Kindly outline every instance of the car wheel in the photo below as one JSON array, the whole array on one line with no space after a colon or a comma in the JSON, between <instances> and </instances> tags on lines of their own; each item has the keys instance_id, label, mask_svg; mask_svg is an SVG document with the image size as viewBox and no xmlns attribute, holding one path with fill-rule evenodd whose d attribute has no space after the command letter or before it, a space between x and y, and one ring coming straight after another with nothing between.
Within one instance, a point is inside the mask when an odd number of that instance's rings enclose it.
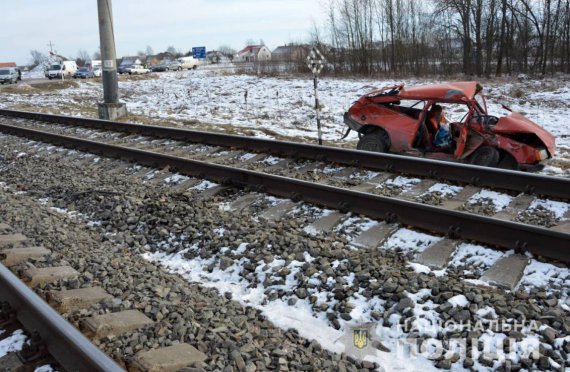
<instances>
[{"instance_id":1,"label":"car wheel","mask_svg":"<svg viewBox=\"0 0 570 372\"><path fill-rule=\"evenodd\" d=\"M194 70L198 69L197 68L197 65L195 65L191 68Z\"/></svg>"},{"instance_id":2,"label":"car wheel","mask_svg":"<svg viewBox=\"0 0 570 372\"><path fill-rule=\"evenodd\" d=\"M374 132L368 133L361 137L357 145L357 149L366 151L377 152L387 152L387 146L386 141L384 135L381 131L376 131Z\"/></svg>"},{"instance_id":3,"label":"car wheel","mask_svg":"<svg viewBox=\"0 0 570 372\"><path fill-rule=\"evenodd\" d=\"M501 152L500 160L498 163L497 167L502 169L513 170L520 170L519 165L515 158L510 154L505 151Z\"/></svg>"},{"instance_id":4,"label":"car wheel","mask_svg":"<svg viewBox=\"0 0 570 372\"><path fill-rule=\"evenodd\" d=\"M471 164L480 166L495 167L498 165L500 156L498 151L496 148L488 146L483 146L478 149L470 156L469 161Z\"/></svg>"}]
</instances>

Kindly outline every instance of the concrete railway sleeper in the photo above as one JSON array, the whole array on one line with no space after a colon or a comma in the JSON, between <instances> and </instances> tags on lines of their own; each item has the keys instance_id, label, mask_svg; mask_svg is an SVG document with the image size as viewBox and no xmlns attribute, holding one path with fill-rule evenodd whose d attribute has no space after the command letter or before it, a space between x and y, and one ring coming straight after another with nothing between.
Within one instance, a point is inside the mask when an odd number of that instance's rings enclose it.
<instances>
[{"instance_id":1,"label":"concrete railway sleeper","mask_svg":"<svg viewBox=\"0 0 570 372\"><path fill-rule=\"evenodd\" d=\"M206 145L240 149L249 151L269 153L280 156L308 159L333 163L349 166L356 166L368 169L456 182L460 183L535 194L566 200L570 199L570 180L563 178L546 176L482 167L386 154L373 153L339 148L318 146L307 144L270 140L248 137L157 126L152 126L64 116L0 109L0 115L7 117L34 120L41 122L126 133Z\"/></svg>"},{"instance_id":2,"label":"concrete railway sleeper","mask_svg":"<svg viewBox=\"0 0 570 372\"><path fill-rule=\"evenodd\" d=\"M0 128L3 132L51 143L56 145L128 160L147 166L172 169L185 175L208 179L227 185L249 188L277 196L289 198L295 201L301 200L318 205L339 210L345 213L350 212L405 225L450 236L452 238L472 240L507 250L514 250L519 253L528 253L570 263L570 234L566 231L559 231L461 212L422 204L402 199L386 197L283 177L188 159L147 151L66 136L9 125L1 124Z\"/></svg>"}]
</instances>

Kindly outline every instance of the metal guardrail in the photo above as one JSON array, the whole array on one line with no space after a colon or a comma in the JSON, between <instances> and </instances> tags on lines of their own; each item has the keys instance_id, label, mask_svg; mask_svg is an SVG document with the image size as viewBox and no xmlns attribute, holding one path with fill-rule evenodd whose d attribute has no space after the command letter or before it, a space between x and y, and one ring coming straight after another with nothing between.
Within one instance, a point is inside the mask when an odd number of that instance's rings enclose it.
<instances>
[{"instance_id":1,"label":"metal guardrail","mask_svg":"<svg viewBox=\"0 0 570 372\"><path fill-rule=\"evenodd\" d=\"M38 113L0 109L0 115L19 118L105 130L137 134L216 146L223 146L268 153L275 155L332 162L348 166L358 166L374 170L438 179L472 185L523 192L567 200L570 199L570 178L554 177L464 164L387 154L292 142L271 140L225 134L157 126L143 125Z\"/></svg>"},{"instance_id":2,"label":"metal guardrail","mask_svg":"<svg viewBox=\"0 0 570 372\"><path fill-rule=\"evenodd\" d=\"M113 371L124 371L116 363L93 344L75 328L62 317L4 266L0 264L0 299L9 303L15 312L18 319L28 331L38 331L50 354L68 371L83 371L87 372L98 371L106 372Z\"/></svg>"},{"instance_id":3,"label":"metal guardrail","mask_svg":"<svg viewBox=\"0 0 570 372\"><path fill-rule=\"evenodd\" d=\"M204 178L221 183L241 187L247 187L270 194L295 200L301 200L326 207L408 225L462 239L473 240L508 250L513 249L519 252L527 251L537 255L570 263L570 234L555 231L539 227L461 212L423 204L365 193L284 177L146 151L30 129L0 123L0 131L61 146L90 152L104 156L130 160L143 165L162 168L168 166L171 171L176 171L189 176Z\"/></svg>"}]
</instances>

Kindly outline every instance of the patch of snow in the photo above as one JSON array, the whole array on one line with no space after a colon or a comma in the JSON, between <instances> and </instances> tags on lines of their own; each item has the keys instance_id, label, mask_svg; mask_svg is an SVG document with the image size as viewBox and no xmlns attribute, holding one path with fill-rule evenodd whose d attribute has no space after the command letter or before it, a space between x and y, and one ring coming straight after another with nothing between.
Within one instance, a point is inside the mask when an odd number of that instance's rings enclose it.
<instances>
[{"instance_id":1,"label":"patch of snow","mask_svg":"<svg viewBox=\"0 0 570 372\"><path fill-rule=\"evenodd\" d=\"M392 179L390 179L379 185L380 188L384 186L385 185L389 186L393 186L406 189L411 187L421 182L421 180L417 178L412 178L401 176L397 176L396 178Z\"/></svg>"},{"instance_id":2,"label":"patch of snow","mask_svg":"<svg viewBox=\"0 0 570 372\"><path fill-rule=\"evenodd\" d=\"M400 249L404 251L422 252L430 246L443 239L443 238L419 232L405 228L401 228L389 237L383 246L384 249Z\"/></svg>"},{"instance_id":3,"label":"patch of snow","mask_svg":"<svg viewBox=\"0 0 570 372\"><path fill-rule=\"evenodd\" d=\"M494 206L495 212L499 212L508 206L512 202L513 198L509 195L503 193L499 193L494 191L483 189L478 193L474 195L469 199L468 204L474 204L481 201L490 201Z\"/></svg>"},{"instance_id":4,"label":"patch of snow","mask_svg":"<svg viewBox=\"0 0 570 372\"><path fill-rule=\"evenodd\" d=\"M197 185L193 187L190 188L190 190L204 191L211 188L218 186L218 184L208 181L209 180L204 180Z\"/></svg>"},{"instance_id":5,"label":"patch of snow","mask_svg":"<svg viewBox=\"0 0 570 372\"><path fill-rule=\"evenodd\" d=\"M450 185L442 183L436 183L436 184L429 188L427 192L424 194L439 193L443 196L443 197L448 198L453 196L460 192L463 188L464 187Z\"/></svg>"},{"instance_id":6,"label":"patch of snow","mask_svg":"<svg viewBox=\"0 0 570 372\"><path fill-rule=\"evenodd\" d=\"M506 254L483 246L465 243L459 245L449 265L455 267L467 266L474 267L481 269L485 269L491 266Z\"/></svg>"},{"instance_id":7,"label":"patch of snow","mask_svg":"<svg viewBox=\"0 0 570 372\"><path fill-rule=\"evenodd\" d=\"M249 160L253 158L258 155L255 153L247 153L239 157L239 160L244 162Z\"/></svg>"},{"instance_id":8,"label":"patch of snow","mask_svg":"<svg viewBox=\"0 0 570 372\"><path fill-rule=\"evenodd\" d=\"M190 179L189 177L183 175L177 174L175 174L166 178L165 178L164 182L168 184L178 184L186 181Z\"/></svg>"},{"instance_id":9,"label":"patch of snow","mask_svg":"<svg viewBox=\"0 0 570 372\"><path fill-rule=\"evenodd\" d=\"M556 201L545 199L535 199L529 207L529 211L540 207L552 212L557 219L562 219L565 215L570 209L570 204L563 202Z\"/></svg>"},{"instance_id":10,"label":"patch of snow","mask_svg":"<svg viewBox=\"0 0 570 372\"><path fill-rule=\"evenodd\" d=\"M470 302L467 299L464 295L457 295L449 299L448 300L448 301L451 305L455 307L457 306L463 308L469 305Z\"/></svg>"},{"instance_id":11,"label":"patch of snow","mask_svg":"<svg viewBox=\"0 0 570 372\"><path fill-rule=\"evenodd\" d=\"M563 290L563 297L568 297L570 289L570 269L558 267L551 264L540 262L532 259L525 269L523 276L517 287L527 289L527 291L532 287L542 288L549 292L556 290Z\"/></svg>"},{"instance_id":12,"label":"patch of snow","mask_svg":"<svg viewBox=\"0 0 570 372\"><path fill-rule=\"evenodd\" d=\"M9 353L20 351L27 340L27 338L24 334L24 330L16 330L8 337L0 341L0 359Z\"/></svg>"},{"instance_id":13,"label":"patch of snow","mask_svg":"<svg viewBox=\"0 0 570 372\"><path fill-rule=\"evenodd\" d=\"M441 277L445 275L447 271L446 269L440 270L433 270L431 269L427 266L417 263L410 262L406 265L409 267L413 270L418 273L428 274L432 273L437 277Z\"/></svg>"}]
</instances>

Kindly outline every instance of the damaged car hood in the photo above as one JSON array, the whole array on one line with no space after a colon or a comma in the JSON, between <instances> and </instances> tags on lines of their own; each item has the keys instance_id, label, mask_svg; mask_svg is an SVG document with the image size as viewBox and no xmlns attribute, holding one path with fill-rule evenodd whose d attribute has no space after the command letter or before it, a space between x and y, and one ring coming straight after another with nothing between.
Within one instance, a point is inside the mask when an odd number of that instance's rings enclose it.
<instances>
[{"instance_id":1,"label":"damaged car hood","mask_svg":"<svg viewBox=\"0 0 570 372\"><path fill-rule=\"evenodd\" d=\"M500 118L494 127L493 132L502 134L517 133L524 133L535 134L544 144L548 150L551 156L553 156L555 149L555 137L546 130L516 111L511 114Z\"/></svg>"}]
</instances>

